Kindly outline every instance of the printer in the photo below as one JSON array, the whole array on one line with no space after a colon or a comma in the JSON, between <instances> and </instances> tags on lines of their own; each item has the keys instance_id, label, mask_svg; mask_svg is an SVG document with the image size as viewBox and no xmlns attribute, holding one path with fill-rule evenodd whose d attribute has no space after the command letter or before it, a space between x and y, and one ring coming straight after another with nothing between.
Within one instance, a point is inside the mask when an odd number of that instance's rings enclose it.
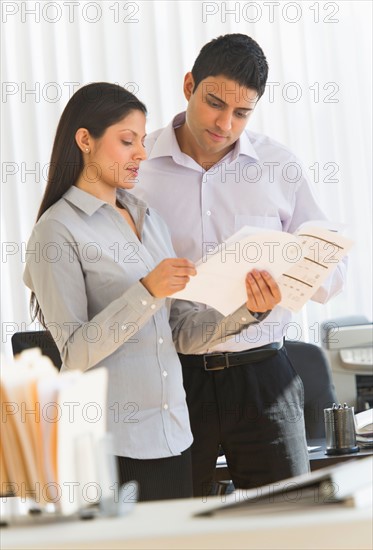
<instances>
[{"instance_id":1,"label":"printer","mask_svg":"<svg viewBox=\"0 0 373 550\"><path fill-rule=\"evenodd\" d=\"M330 363L334 385L339 403L346 403L350 406L354 406L356 413L373 407L373 325L366 317L358 316L350 316L328 321L322 324L322 345L326 352Z\"/></svg>"}]
</instances>

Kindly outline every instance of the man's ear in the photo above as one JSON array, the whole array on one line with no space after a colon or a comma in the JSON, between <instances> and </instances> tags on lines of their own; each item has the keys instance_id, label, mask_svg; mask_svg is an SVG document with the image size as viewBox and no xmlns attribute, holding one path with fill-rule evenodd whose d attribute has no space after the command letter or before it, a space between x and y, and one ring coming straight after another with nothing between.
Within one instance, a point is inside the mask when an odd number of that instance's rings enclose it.
<instances>
[{"instance_id":1,"label":"man's ear","mask_svg":"<svg viewBox=\"0 0 373 550\"><path fill-rule=\"evenodd\" d=\"M188 102L194 90L194 79L191 72L189 72L185 75L184 79L184 83L183 88L184 94Z\"/></svg>"},{"instance_id":2,"label":"man's ear","mask_svg":"<svg viewBox=\"0 0 373 550\"><path fill-rule=\"evenodd\" d=\"M79 128L76 132L75 136L75 140L78 146L84 154L85 153L89 153L91 149L92 144L92 140L89 131L85 128Z\"/></svg>"}]
</instances>

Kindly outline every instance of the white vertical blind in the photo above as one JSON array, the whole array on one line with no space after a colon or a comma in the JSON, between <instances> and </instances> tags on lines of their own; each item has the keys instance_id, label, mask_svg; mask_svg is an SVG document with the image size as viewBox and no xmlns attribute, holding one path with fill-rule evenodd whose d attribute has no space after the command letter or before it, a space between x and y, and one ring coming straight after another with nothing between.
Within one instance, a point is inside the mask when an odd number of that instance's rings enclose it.
<instances>
[{"instance_id":1,"label":"white vertical blind","mask_svg":"<svg viewBox=\"0 0 373 550\"><path fill-rule=\"evenodd\" d=\"M140 1L132 2L104 0L72 2L68 1L35 2L34 1L2 2L2 207L2 352L9 353L11 332L24 329L29 325L28 294L22 282L24 248L32 228L45 185L50 152L59 117L73 90L92 81L114 81L135 92L148 106L148 132L168 123L172 116L186 106L182 91L183 79L203 44L220 34L242 32L251 35L263 47L270 66L269 85L249 124L253 130L267 134L290 147L300 158L324 209L330 218L347 224L346 233L356 241L350 257L349 276L345 291L325 306L311 303L298 317L303 338L317 340L315 324L332 317L351 314L362 314L372 318L371 269L372 200L371 191L371 71L372 63L371 2L362 1L314 2L261 2Z\"/></svg>"}]
</instances>

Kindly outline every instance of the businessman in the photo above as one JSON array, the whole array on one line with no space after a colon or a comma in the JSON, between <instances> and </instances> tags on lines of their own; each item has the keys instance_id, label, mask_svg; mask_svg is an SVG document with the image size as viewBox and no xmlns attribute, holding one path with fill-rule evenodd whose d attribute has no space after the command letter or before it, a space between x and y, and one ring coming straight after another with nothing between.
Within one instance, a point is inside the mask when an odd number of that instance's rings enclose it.
<instances>
[{"instance_id":1,"label":"businessman","mask_svg":"<svg viewBox=\"0 0 373 550\"><path fill-rule=\"evenodd\" d=\"M299 162L289 150L268 137L247 130L246 126L265 90L268 71L267 61L261 48L252 38L241 34L229 34L214 39L204 46L184 80L184 92L187 103L186 111L177 115L168 126L153 133L146 140L148 160L143 162L135 192L160 212L168 224L177 255L196 261L244 225L294 232L304 221L326 219L316 202ZM208 494L212 483L219 446L223 448L235 488L252 488L309 471L303 414L303 387L287 356L282 343L292 317L289 312L278 306L271 312L257 314L257 323L240 334L213 348L206 347L202 355L180 355L194 441L192 449L194 496ZM345 266L341 266L314 296L314 300L324 302L342 288Z\"/></svg>"}]
</instances>

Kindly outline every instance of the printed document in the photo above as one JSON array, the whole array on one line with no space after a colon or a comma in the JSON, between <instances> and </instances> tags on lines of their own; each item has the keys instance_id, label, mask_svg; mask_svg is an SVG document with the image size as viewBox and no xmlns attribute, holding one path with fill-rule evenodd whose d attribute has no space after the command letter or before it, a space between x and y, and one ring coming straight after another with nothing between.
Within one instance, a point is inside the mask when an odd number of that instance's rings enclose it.
<instances>
[{"instance_id":1,"label":"printed document","mask_svg":"<svg viewBox=\"0 0 373 550\"><path fill-rule=\"evenodd\" d=\"M275 278L280 287L282 298L280 306L293 312L298 312L302 307L315 293L325 280L334 270L352 246L353 242L335 231L323 227L321 223L310 222L301 226L295 235L284 232L263 230L248 226L244 227L214 249L206 251L203 258L196 264L197 275L191 279L186 288L172 295L173 299L181 299L204 303L214 308L226 316L232 313L247 301L245 282L246 274L253 269L266 270Z\"/></svg>"}]
</instances>

